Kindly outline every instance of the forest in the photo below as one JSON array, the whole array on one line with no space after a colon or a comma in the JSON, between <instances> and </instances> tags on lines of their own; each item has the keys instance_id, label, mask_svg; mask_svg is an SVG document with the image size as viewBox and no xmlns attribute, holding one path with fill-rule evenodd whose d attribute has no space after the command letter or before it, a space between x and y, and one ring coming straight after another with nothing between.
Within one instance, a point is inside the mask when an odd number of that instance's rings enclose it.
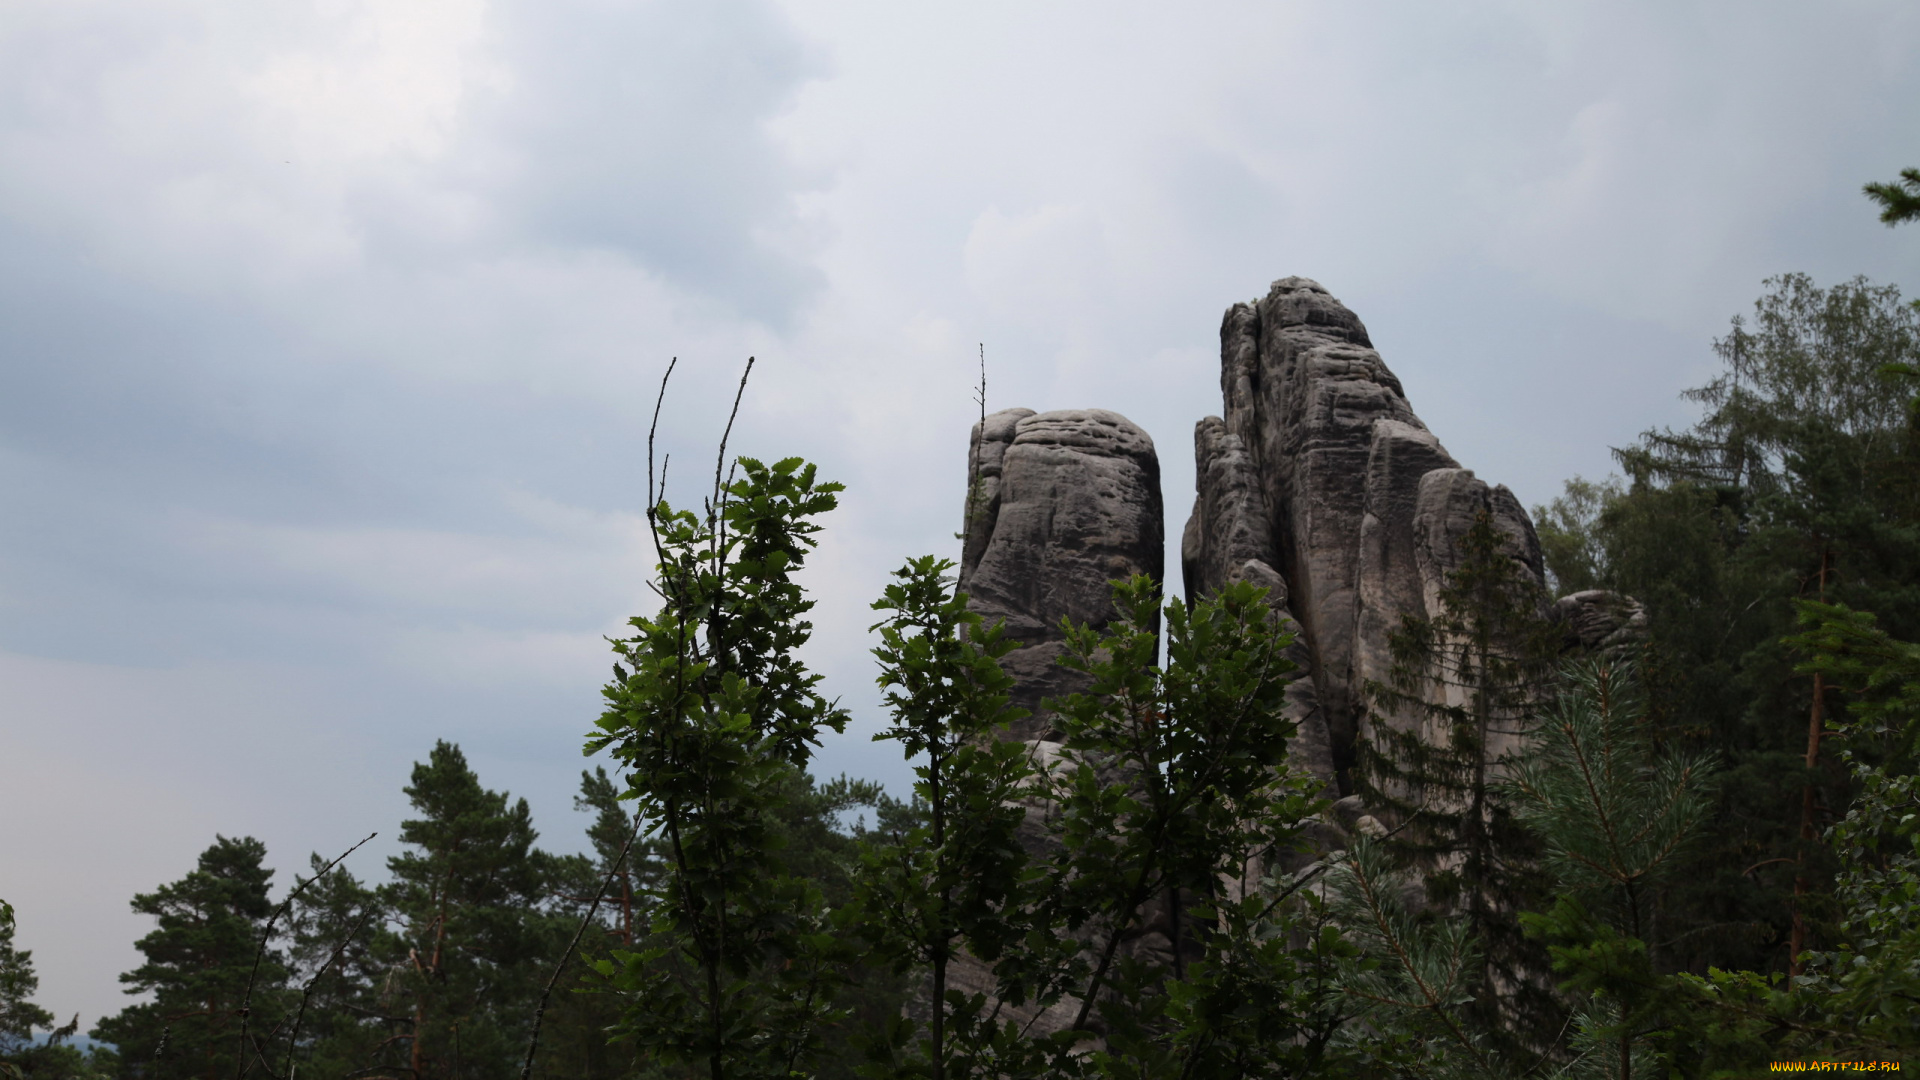
<instances>
[{"instance_id":1,"label":"forest","mask_svg":"<svg viewBox=\"0 0 1920 1080\"><path fill-rule=\"evenodd\" d=\"M1324 843L1333 798L1289 759L1290 634L1247 583L1186 605L1143 577L1113 583L1114 623L1068 628L1065 658L1090 689L1050 703L1064 734L1046 755L995 735L1020 720L1001 661L1016 643L969 609L945 558L908 558L873 606L886 730L916 778L910 798L808 771L819 740L849 720L799 658L813 601L796 581L842 488L801 460L733 459L696 507L648 495L660 605L619 640L576 801L589 855L544 852L527 803L485 785L456 744L438 742L412 770L398 853L375 878L349 868L352 837L278 884L259 840L220 835L180 877L130 899L153 923L122 983L140 1000L81 1035L36 1003L37 972L0 903L0 1075L52 1078L830 1078L1711 1077L1808 1070L1896 1071L1920 1057L1920 303L1864 278L1829 284L1784 274L1713 344L1719 371L1689 395L1699 419L1615 449L1618 476L1573 480L1534 516L1548 571L1544 589L1514 582L1490 525L1468 532L1442 595L1446 616L1400 628L1394 678L1368 688L1379 709L1418 707L1439 740L1383 746L1357 770L1374 807L1342 847ZM1599 588L1639 601L1645 631L1624 647L1569 659L1542 614L1551 597ZM1920 168L1866 189L1888 226L1920 220ZM1490 724L1522 731L1521 750L1488 762Z\"/></svg>"}]
</instances>

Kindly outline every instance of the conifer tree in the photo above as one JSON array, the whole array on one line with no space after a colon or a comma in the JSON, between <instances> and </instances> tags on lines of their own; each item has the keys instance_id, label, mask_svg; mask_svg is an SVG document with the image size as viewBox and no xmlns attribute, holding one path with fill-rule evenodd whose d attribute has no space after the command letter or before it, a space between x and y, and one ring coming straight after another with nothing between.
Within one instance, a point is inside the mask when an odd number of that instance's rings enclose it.
<instances>
[{"instance_id":1,"label":"conifer tree","mask_svg":"<svg viewBox=\"0 0 1920 1080\"><path fill-rule=\"evenodd\" d=\"M285 1037L291 1042L290 1059L304 1076L348 1075L374 1061L379 1043L408 1023L404 1016L391 1015L383 990L394 950L385 947L391 913L382 890L365 885L345 869L316 854L310 856L309 883L296 897L287 920L287 954L294 981L301 989L301 999L290 1003L298 1029L289 1023Z\"/></svg>"},{"instance_id":2,"label":"conifer tree","mask_svg":"<svg viewBox=\"0 0 1920 1080\"><path fill-rule=\"evenodd\" d=\"M31 1001L40 983L29 951L17 949L14 943L16 916L12 906L0 899L0 1060L10 1058L30 1044L36 1027L51 1027L53 1014Z\"/></svg>"},{"instance_id":3,"label":"conifer tree","mask_svg":"<svg viewBox=\"0 0 1920 1080\"><path fill-rule=\"evenodd\" d=\"M1544 617L1545 597L1539 580L1513 553L1511 539L1497 527L1489 509L1482 507L1457 544L1458 561L1439 591L1440 612L1432 618L1407 617L1391 641L1394 661L1388 681L1367 687L1377 714L1413 716L1417 726L1401 726L1377 717L1362 748L1358 787L1394 826L1384 846L1403 868L1418 872L1432 905L1464 915L1484 966L1484 977L1474 982L1478 1021L1488 1028L1512 1027L1522 1044L1538 1048L1558 1026L1557 1008L1541 983L1545 958L1520 935L1516 914L1538 896L1541 888L1530 837L1516 826L1498 787L1508 752L1525 737L1551 678L1560 638Z\"/></svg>"},{"instance_id":4,"label":"conifer tree","mask_svg":"<svg viewBox=\"0 0 1920 1080\"><path fill-rule=\"evenodd\" d=\"M120 977L130 994L150 994L153 998L101 1021L91 1033L94 1038L115 1044L130 1069L145 1080L229 1080L240 1066L240 1007L252 981L253 1025L268 1030L283 1017L286 970L281 952L270 941L255 976L253 972L265 925L273 910L268 888L273 872L262 865L267 851L258 839L216 837L215 843L198 857L196 868L180 880L133 898L133 911L155 918L158 926L136 944L146 960Z\"/></svg>"},{"instance_id":5,"label":"conifer tree","mask_svg":"<svg viewBox=\"0 0 1920 1080\"><path fill-rule=\"evenodd\" d=\"M1663 908L1686 934L1671 962L1700 972L1709 965L1791 970L1794 956L1827 940L1838 929L1829 886L1835 865L1819 834L1848 797L1848 777L1822 745L1825 723L1838 705L1823 673L1795 673L1799 657L1783 641L1793 633L1795 599L1836 602L1878 612L1897 636L1920 636L1920 437L1909 388L1896 373L1920 358L1920 314L1893 289L1858 279L1823 289L1803 274L1770 279L1751 316L1714 344L1724 366L1717 376L1687 395L1703 407L1701 419L1683 430L1651 431L1619 454L1630 485L1609 499L1593 525L1606 554L1601 585L1635 596L1647 606L1651 642L1641 670L1650 697L1650 721L1661 738L1722 751L1727 761L1712 855L1695 874L1669 884Z\"/></svg>"},{"instance_id":6,"label":"conifer tree","mask_svg":"<svg viewBox=\"0 0 1920 1080\"><path fill-rule=\"evenodd\" d=\"M426 762L416 764L406 792L418 817L403 822L399 838L409 849L389 859L390 882L382 891L398 927L385 946L393 972L390 1011L401 1019L377 1063L402 1067L417 1079L507 1077L525 1044L543 961L557 953L558 925L544 909L553 860L533 847L536 835L527 803L484 788L457 746L440 741Z\"/></svg>"},{"instance_id":7,"label":"conifer tree","mask_svg":"<svg viewBox=\"0 0 1920 1080\"><path fill-rule=\"evenodd\" d=\"M1529 933L1550 942L1555 968L1585 1000L1576 1017L1580 1073L1623 1080L1650 1075L1654 1049L1647 1039L1666 1027L1668 998L1656 973L1656 887L1684 867L1689 848L1710 807L1710 757L1657 751L1645 726L1644 706L1627 671L1610 663L1588 661L1569 666L1567 688L1542 712L1531 747L1515 761L1507 787L1519 820L1539 836L1557 895L1550 913L1521 915Z\"/></svg>"},{"instance_id":8,"label":"conifer tree","mask_svg":"<svg viewBox=\"0 0 1920 1080\"><path fill-rule=\"evenodd\" d=\"M612 881L605 899L610 908L607 919L610 939L629 949L648 920L647 897L657 891L661 865L660 841L653 837L629 845L637 824L632 813L620 803L620 788L602 766L581 774L581 790L574 803L576 810L595 815L586 833L593 852L592 873L597 879Z\"/></svg>"},{"instance_id":9,"label":"conifer tree","mask_svg":"<svg viewBox=\"0 0 1920 1080\"><path fill-rule=\"evenodd\" d=\"M1864 193L1881 207L1880 221L1890 226L1909 221L1920 220L1920 169L1909 168L1902 170L1897 181L1867 183L1863 189Z\"/></svg>"},{"instance_id":10,"label":"conifer tree","mask_svg":"<svg viewBox=\"0 0 1920 1080\"><path fill-rule=\"evenodd\" d=\"M1440 1077L1502 1077L1523 1071L1503 1066L1486 1018L1471 1008L1486 977L1481 950L1466 916L1435 918L1417 898L1424 886L1394 853L1373 838L1361 834L1345 849L1331 853L1326 889L1331 915L1350 937L1354 954L1342 967L1339 989L1353 1002L1354 1016L1377 1038L1365 1048L1365 1063L1383 1074Z\"/></svg>"},{"instance_id":11,"label":"conifer tree","mask_svg":"<svg viewBox=\"0 0 1920 1080\"><path fill-rule=\"evenodd\" d=\"M592 965L620 950L631 951L651 917L648 898L658 881L660 866L656 840L636 837L635 815L619 801L621 786L601 767L581 773L581 786L573 804L577 811L594 815L586 831L589 853L555 859L554 910L575 924L578 940L560 968L548 974L552 988L540 1017L539 1041L528 1075L534 1077L574 1080L612 1080L633 1075L635 1064L632 1046L608 1038L621 1019L621 1003Z\"/></svg>"}]
</instances>

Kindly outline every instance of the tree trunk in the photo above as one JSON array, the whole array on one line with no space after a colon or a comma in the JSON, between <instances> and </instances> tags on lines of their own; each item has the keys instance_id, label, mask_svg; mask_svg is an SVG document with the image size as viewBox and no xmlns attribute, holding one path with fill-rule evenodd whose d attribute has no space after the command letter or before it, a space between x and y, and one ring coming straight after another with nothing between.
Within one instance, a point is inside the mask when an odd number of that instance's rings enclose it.
<instances>
[{"instance_id":1,"label":"tree trunk","mask_svg":"<svg viewBox=\"0 0 1920 1080\"><path fill-rule=\"evenodd\" d=\"M1813 697L1810 709L1805 764L1810 774L1802 792L1802 807L1799 837L1801 848L1797 856L1801 868L1795 878L1789 962L1789 980L1802 976L1804 966L1799 958L1806 947L1806 924L1804 912L1804 898L1810 885L1805 870L1806 849L1815 839L1814 821L1817 791L1810 772L1816 767L1824 723L1823 709L1825 692L1824 675L1816 672L1813 677ZM1819 597L1823 604L1831 551L1823 546L1819 578Z\"/></svg>"}]
</instances>

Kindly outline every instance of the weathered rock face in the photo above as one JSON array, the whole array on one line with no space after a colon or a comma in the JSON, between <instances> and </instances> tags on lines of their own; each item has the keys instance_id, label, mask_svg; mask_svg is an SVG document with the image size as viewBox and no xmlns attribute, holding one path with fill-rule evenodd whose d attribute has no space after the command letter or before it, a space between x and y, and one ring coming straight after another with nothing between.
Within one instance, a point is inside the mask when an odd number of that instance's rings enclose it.
<instances>
[{"instance_id":1,"label":"weathered rock face","mask_svg":"<svg viewBox=\"0 0 1920 1080\"><path fill-rule=\"evenodd\" d=\"M1268 590L1268 603L1299 632L1290 606L1288 587L1278 570L1272 525L1253 460L1239 436L1227 430L1224 421L1210 416L1196 425L1195 444L1198 471L1195 509L1182 534L1182 566L1184 590L1191 601L1230 583L1247 582ZM1317 775L1331 780L1334 770L1325 713L1321 708L1315 682L1307 676L1313 661L1304 639L1298 639L1287 655L1303 675L1289 685L1287 713L1300 727L1291 753Z\"/></svg>"},{"instance_id":2,"label":"weathered rock face","mask_svg":"<svg viewBox=\"0 0 1920 1080\"><path fill-rule=\"evenodd\" d=\"M1484 509L1507 537L1517 571L1541 579L1541 553L1529 519L1506 487L1490 487L1459 466L1413 413L1398 381L1372 347L1363 323L1316 283L1299 277L1276 281L1265 298L1228 309L1221 328L1224 418L1205 418L1196 429L1198 495L1182 544L1188 600L1198 599L1230 580L1251 580L1271 588L1270 599L1298 623L1310 686L1295 687L1294 706L1302 725L1300 755L1310 767L1344 783L1369 716L1364 690L1368 680L1386 680L1391 659L1388 639L1406 616L1435 617L1438 592L1457 560L1455 541ZM1386 716L1382 722L1413 725L1417 718Z\"/></svg>"},{"instance_id":3,"label":"weathered rock face","mask_svg":"<svg viewBox=\"0 0 1920 1080\"><path fill-rule=\"evenodd\" d=\"M1539 583L1544 577L1539 544L1527 515L1508 488L1488 485L1455 461L1414 412L1356 316L1311 280L1287 277L1259 300L1229 308L1221 328L1223 417L1206 417L1196 426L1197 495L1182 538L1182 572L1190 603L1240 580L1265 588L1272 608L1299 630L1291 655L1303 674L1288 689L1288 709L1300 728L1292 753L1338 796L1325 820L1308 824L1308 844L1321 851L1388 830L1364 796L1353 794L1350 769L1382 725L1432 738L1423 714L1369 706L1367 684L1392 679L1391 639L1407 619L1442 616L1441 592L1459 561L1460 541L1484 514L1499 532L1514 575ZM1099 410L1049 412L1012 408L985 418L973 431L960 584L974 608L1023 644L1002 662L1016 681L1015 702L1034 714L1011 735L1030 744L1040 762L1055 760L1058 734L1039 702L1083 688L1085 678L1060 666L1062 618L1099 626L1111 620L1110 581L1138 574L1161 577L1163 519L1157 459L1147 434L1117 414ZM1576 594L1541 611L1561 625L1567 650L1605 653L1629 649L1643 632L1645 616L1631 599L1597 592ZM1157 907L1143 913L1129 954L1158 963L1172 960L1174 916ZM954 988L991 994L993 974L974 958L961 956L949 971ZM1064 1028L1079 1003L1068 1000L1043 1015L1012 1008L1003 1015L1044 1033ZM1032 847L1047 845L1045 808L1035 805L1021 836ZM1485 748L1496 760L1519 735L1505 731ZM1304 852L1281 858L1283 866L1313 858Z\"/></svg>"},{"instance_id":4,"label":"weathered rock face","mask_svg":"<svg viewBox=\"0 0 1920 1080\"><path fill-rule=\"evenodd\" d=\"M1157 457L1148 434L1118 414L1102 410L1066 410L1037 414L1023 408L994 413L975 427L970 451L967 519L959 586L970 595L970 607L992 621L1005 620L1007 634L1023 644L1003 660L1004 669L1017 680L1014 703L1034 713L1013 736L1023 739L1047 738L1052 726L1040 707L1041 698L1069 694L1083 686L1081 676L1056 664L1064 648L1059 627L1063 617L1100 627L1113 617L1109 582L1143 573L1160 580L1164 561L1164 522Z\"/></svg>"},{"instance_id":5,"label":"weathered rock face","mask_svg":"<svg viewBox=\"0 0 1920 1080\"><path fill-rule=\"evenodd\" d=\"M1012 702L1032 713L1009 736L1030 744L1042 762L1052 759L1059 734L1040 701L1082 690L1086 677L1057 664L1064 650L1062 618L1099 627L1113 619L1110 581L1143 573L1161 581L1164 561L1164 521L1157 456L1148 434L1118 414L1103 410L1067 410L1037 414L1027 409L1008 409L990 415L973 430L959 589L969 594L969 607L991 622L1004 622L1007 635L1022 644L1002 660L1003 669L1016 680ZM1080 1003L1069 996L1041 1014L1032 1007L1004 1007L1000 1016L1044 1035L1071 1025ZM992 994L996 983L989 967L964 953L949 967L949 986L962 992ZM1022 841L1038 854L1049 846L1044 808L1035 805L1021 832Z\"/></svg>"},{"instance_id":6,"label":"weathered rock face","mask_svg":"<svg viewBox=\"0 0 1920 1080\"><path fill-rule=\"evenodd\" d=\"M1564 635L1563 648L1566 652L1615 659L1627 657L1644 641L1647 633L1647 615L1643 605L1634 598L1607 590L1588 590L1561 597L1550 610L1549 617L1562 628Z\"/></svg>"}]
</instances>

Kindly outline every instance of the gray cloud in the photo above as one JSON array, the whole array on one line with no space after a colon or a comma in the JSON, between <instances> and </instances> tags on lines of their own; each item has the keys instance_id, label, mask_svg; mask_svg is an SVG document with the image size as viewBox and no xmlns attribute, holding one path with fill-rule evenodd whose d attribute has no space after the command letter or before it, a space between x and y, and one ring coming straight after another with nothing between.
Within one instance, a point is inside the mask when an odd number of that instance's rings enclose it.
<instances>
[{"instance_id":1,"label":"gray cloud","mask_svg":"<svg viewBox=\"0 0 1920 1080\"><path fill-rule=\"evenodd\" d=\"M688 6L658 3L617 5L590 0L554 4L529 1L502 6L493 35L502 45L496 57L513 75L477 128L501 144L504 212L519 218L533 242L618 251L688 287L723 300L744 315L786 327L797 306L822 284L792 200L805 180L766 135L767 122L791 104L799 84L821 68L771 4L750 1Z\"/></svg>"}]
</instances>

